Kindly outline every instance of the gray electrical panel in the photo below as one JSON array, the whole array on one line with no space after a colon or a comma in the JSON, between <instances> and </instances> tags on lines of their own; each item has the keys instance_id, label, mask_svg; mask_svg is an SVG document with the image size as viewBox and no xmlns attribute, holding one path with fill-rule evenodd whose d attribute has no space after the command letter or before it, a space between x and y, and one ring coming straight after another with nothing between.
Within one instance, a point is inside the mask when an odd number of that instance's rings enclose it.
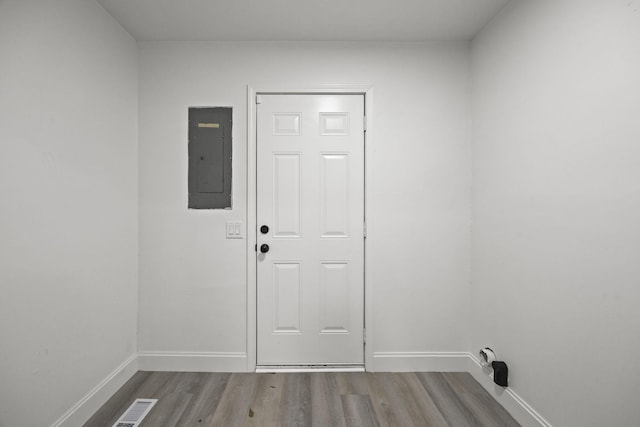
<instances>
[{"instance_id":1,"label":"gray electrical panel","mask_svg":"<svg viewBox=\"0 0 640 427\"><path fill-rule=\"evenodd\" d=\"M232 146L231 132L232 128L232 108L228 107L189 107L188 152L189 161L188 182L189 199L188 207L194 209L220 209L231 208Z\"/></svg>"}]
</instances>

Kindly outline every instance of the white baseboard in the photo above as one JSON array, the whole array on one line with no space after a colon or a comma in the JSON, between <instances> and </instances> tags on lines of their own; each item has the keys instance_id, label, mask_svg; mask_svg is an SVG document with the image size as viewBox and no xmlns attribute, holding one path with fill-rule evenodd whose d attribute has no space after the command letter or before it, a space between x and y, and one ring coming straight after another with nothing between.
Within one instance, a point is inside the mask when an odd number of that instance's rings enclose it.
<instances>
[{"instance_id":1,"label":"white baseboard","mask_svg":"<svg viewBox=\"0 0 640 427\"><path fill-rule=\"evenodd\" d=\"M552 427L552 425L547 421L537 412L522 398L510 388L504 388L499 386L494 383L492 378L484 371L479 360L472 354L468 354L468 366L466 370L488 391L495 400L499 403L520 423L522 427Z\"/></svg>"},{"instance_id":2,"label":"white baseboard","mask_svg":"<svg viewBox=\"0 0 640 427\"><path fill-rule=\"evenodd\" d=\"M247 364L248 362L246 353L234 352L140 352L138 356L138 362L139 370L144 371L163 371L186 372L248 372Z\"/></svg>"},{"instance_id":3,"label":"white baseboard","mask_svg":"<svg viewBox=\"0 0 640 427\"><path fill-rule=\"evenodd\" d=\"M467 371L469 353L463 352L375 352L373 355L373 367L367 367L369 370L377 372L448 372Z\"/></svg>"},{"instance_id":4,"label":"white baseboard","mask_svg":"<svg viewBox=\"0 0 640 427\"><path fill-rule=\"evenodd\" d=\"M138 371L138 355L134 354L119 366L70 409L60 418L52 424L52 427L75 427L83 425L103 404Z\"/></svg>"}]
</instances>

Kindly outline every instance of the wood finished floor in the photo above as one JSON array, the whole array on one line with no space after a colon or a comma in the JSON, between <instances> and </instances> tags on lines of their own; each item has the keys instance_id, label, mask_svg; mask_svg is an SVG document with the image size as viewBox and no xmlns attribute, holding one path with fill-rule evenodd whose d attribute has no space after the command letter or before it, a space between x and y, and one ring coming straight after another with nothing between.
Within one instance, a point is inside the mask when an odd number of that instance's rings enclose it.
<instances>
[{"instance_id":1,"label":"wood finished floor","mask_svg":"<svg viewBox=\"0 0 640 427\"><path fill-rule=\"evenodd\" d=\"M158 398L158 402L144 420L140 427L263 426L316 426L320 427L433 426L465 427L469 426L508 427L520 425L467 373L279 373L275 374L146 372L141 371L135 375L86 423L85 427L111 427L136 398Z\"/></svg>"}]
</instances>

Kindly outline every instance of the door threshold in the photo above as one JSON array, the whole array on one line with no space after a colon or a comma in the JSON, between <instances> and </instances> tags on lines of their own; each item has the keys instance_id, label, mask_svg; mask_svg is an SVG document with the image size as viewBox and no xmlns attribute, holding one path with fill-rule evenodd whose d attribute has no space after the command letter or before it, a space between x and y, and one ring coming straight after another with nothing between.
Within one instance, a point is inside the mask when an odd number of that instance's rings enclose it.
<instances>
[{"instance_id":1,"label":"door threshold","mask_svg":"<svg viewBox=\"0 0 640 427\"><path fill-rule=\"evenodd\" d=\"M255 372L258 373L301 373L324 372L365 372L365 367L362 365L272 365L266 366L257 366Z\"/></svg>"}]
</instances>

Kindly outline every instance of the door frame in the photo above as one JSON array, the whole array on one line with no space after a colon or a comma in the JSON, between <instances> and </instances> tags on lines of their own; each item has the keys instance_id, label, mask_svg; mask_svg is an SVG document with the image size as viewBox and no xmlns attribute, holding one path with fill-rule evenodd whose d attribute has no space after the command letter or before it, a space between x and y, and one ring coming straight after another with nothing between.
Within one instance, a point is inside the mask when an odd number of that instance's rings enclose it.
<instances>
[{"instance_id":1,"label":"door frame","mask_svg":"<svg viewBox=\"0 0 640 427\"><path fill-rule=\"evenodd\" d=\"M367 119L364 145L365 193L364 207L365 221L368 217L367 205L368 195L368 172L367 163L369 147L373 141L374 129L373 122L374 90L373 86L355 85L338 85L307 87L260 87L256 88L249 85L247 89L247 198L246 241L247 267L246 288L247 302L246 306L247 320L246 346L247 362L247 372L256 372L257 356L257 268L256 262L257 226L257 184L256 180L257 164L256 95L266 94L346 94L363 95L365 102L365 114ZM373 371L373 350L374 346L373 315L373 293L368 278L371 277L368 270L367 253L368 241L365 237L364 246L364 324L365 332L364 355L365 371Z\"/></svg>"}]
</instances>

